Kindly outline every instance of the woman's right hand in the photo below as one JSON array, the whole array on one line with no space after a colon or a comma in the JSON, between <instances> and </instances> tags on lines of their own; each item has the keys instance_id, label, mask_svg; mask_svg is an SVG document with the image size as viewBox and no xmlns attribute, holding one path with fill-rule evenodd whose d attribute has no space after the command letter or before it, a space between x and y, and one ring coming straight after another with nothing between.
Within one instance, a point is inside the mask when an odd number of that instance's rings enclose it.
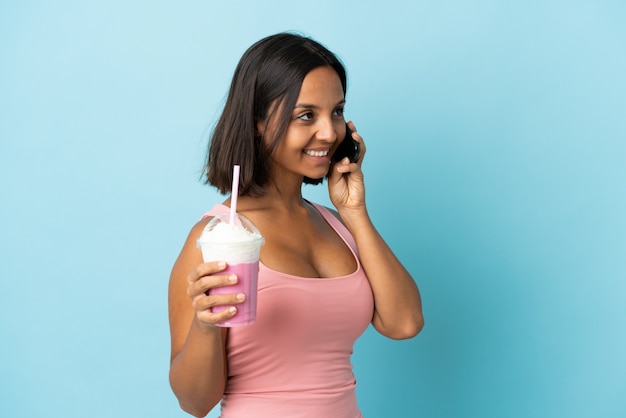
<instances>
[{"instance_id":1,"label":"woman's right hand","mask_svg":"<svg viewBox=\"0 0 626 418\"><path fill-rule=\"evenodd\" d=\"M187 277L187 293L191 301L195 314L195 319L199 325L205 328L214 328L216 323L224 321L234 316L237 311L236 305L242 303L245 299L245 295L240 293L226 294L210 294L210 290L214 288L233 285L237 283L238 277L233 274L219 274L227 268L226 262L221 261L216 261L200 264L189 273ZM216 313L212 312L212 308L218 306L228 306L228 308Z\"/></svg>"}]
</instances>

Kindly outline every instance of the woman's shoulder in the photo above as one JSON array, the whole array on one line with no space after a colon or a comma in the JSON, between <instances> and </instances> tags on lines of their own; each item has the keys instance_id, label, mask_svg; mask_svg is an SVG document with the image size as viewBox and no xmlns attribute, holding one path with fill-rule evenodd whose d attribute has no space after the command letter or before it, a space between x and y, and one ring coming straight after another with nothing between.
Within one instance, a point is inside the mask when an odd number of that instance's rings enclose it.
<instances>
[{"instance_id":1,"label":"woman's shoulder","mask_svg":"<svg viewBox=\"0 0 626 418\"><path fill-rule=\"evenodd\" d=\"M192 226L190 230L187 239L187 243L191 242L195 243L195 240L197 240L206 226L211 220L212 218L221 213L225 213L229 211L229 208L222 203L219 203L214 205L211 209L203 213L197 221Z\"/></svg>"}]
</instances>

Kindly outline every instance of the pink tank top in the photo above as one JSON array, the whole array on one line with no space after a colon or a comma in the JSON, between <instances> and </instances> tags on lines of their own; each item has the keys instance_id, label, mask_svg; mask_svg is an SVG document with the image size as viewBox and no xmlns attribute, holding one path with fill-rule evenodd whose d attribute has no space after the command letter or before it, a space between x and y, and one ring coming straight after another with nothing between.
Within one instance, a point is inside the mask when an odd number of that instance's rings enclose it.
<instances>
[{"instance_id":1,"label":"pink tank top","mask_svg":"<svg viewBox=\"0 0 626 418\"><path fill-rule=\"evenodd\" d=\"M350 275L332 278L304 278L279 272L260 264L256 322L252 325L230 328L227 341L228 375L227 386L221 404L221 418L260 418L271 417L308 418L317 417L352 418L362 417L357 404L355 391L356 383L350 360L354 343L372 321L374 305L371 287L358 259L356 245L351 235L345 227L327 208L314 204L317 209L328 223L350 248L357 262L357 270ZM229 210L225 205L217 205L204 216L212 216Z\"/></svg>"}]
</instances>

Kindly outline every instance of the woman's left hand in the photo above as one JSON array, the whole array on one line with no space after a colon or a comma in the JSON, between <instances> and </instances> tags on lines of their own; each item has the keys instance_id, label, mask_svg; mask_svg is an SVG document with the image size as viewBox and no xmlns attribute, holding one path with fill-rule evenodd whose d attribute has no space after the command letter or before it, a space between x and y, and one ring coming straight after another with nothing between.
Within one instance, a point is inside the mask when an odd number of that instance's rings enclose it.
<instances>
[{"instance_id":1,"label":"woman's left hand","mask_svg":"<svg viewBox=\"0 0 626 418\"><path fill-rule=\"evenodd\" d=\"M365 209L365 196L364 177L361 168L362 163L366 149L362 138L356 131L355 125L350 121L348 124L352 132L352 138L360 144L360 152L357 161L352 164L347 157L331 166L328 181L329 192L331 201L338 211L342 209Z\"/></svg>"}]
</instances>

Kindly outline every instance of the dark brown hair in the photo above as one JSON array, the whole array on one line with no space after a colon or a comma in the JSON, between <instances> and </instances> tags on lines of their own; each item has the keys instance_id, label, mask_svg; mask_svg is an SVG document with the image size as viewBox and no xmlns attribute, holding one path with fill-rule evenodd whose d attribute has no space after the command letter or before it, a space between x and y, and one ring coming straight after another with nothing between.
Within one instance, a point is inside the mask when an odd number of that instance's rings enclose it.
<instances>
[{"instance_id":1,"label":"dark brown hair","mask_svg":"<svg viewBox=\"0 0 626 418\"><path fill-rule=\"evenodd\" d=\"M207 162L204 168L205 182L214 186L224 195L231 190L233 165L237 164L241 165L239 195L260 196L264 194L264 187L269 179L269 169L268 160L278 145L287 128L305 76L313 69L324 66L330 66L336 71L340 79L345 97L347 85L345 68L338 58L321 44L307 37L291 33L280 33L265 38L255 43L244 53L235 70L224 109L212 133L209 145ZM263 138L257 131L257 122L268 120L276 114L276 129L271 129L271 138ZM303 183L318 184L323 180L304 178Z\"/></svg>"}]
</instances>

